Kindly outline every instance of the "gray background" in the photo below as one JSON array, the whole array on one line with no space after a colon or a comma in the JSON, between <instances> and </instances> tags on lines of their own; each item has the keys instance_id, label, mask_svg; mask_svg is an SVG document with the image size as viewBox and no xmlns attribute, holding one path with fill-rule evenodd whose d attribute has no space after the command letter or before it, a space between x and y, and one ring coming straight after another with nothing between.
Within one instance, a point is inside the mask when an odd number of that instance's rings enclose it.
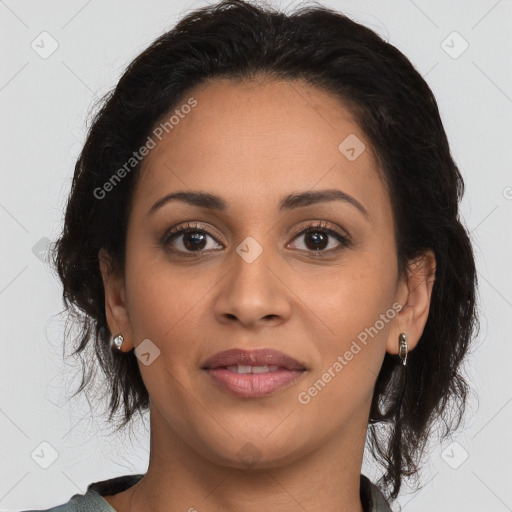
<instances>
[{"instance_id":1,"label":"gray background","mask_svg":"<svg viewBox=\"0 0 512 512\"><path fill-rule=\"evenodd\" d=\"M205 5L205 1L128 1L68 0L39 2L0 0L0 46L3 60L0 68L1 150L0 224L2 237L0 281L0 307L3 332L0 383L0 509L4 511L47 507L67 501L72 494L85 492L88 483L124 474L146 472L149 446L148 422L135 421L134 437L124 433L110 439L104 418L92 417L84 397L66 400L78 384L79 366L72 358L62 361L63 321L60 284L44 259L46 243L58 236L74 163L85 137L87 113L94 102L115 84L126 65L156 37L171 27L185 10ZM465 369L474 390L463 427L446 443L432 442L422 475L423 489L415 495L405 485L398 502L406 512L512 511L512 436L512 381L510 363L512 356L512 287L510 225L512 214L512 150L510 125L512 110L512 0L444 1L438 0L356 1L331 0L324 2L374 29L407 55L429 84L437 98L454 157L465 177L466 191L461 211L474 240L480 284L481 331ZM57 50L45 59L40 54L50 50L53 39L59 44ZM362 471L373 478L379 475L366 462ZM271 2L286 9L296 3Z\"/></svg>"}]
</instances>

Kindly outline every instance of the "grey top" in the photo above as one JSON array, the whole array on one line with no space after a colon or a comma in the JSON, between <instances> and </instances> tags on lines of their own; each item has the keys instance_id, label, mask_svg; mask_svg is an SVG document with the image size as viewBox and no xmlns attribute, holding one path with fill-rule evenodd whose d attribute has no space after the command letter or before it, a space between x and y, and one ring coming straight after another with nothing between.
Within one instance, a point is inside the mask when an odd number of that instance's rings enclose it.
<instances>
[{"instance_id":1,"label":"grey top","mask_svg":"<svg viewBox=\"0 0 512 512\"><path fill-rule=\"evenodd\" d=\"M117 477L107 480L96 482L89 485L84 495L76 494L71 497L69 501L64 504L47 509L38 511L32 510L23 512L115 512L115 509L105 500L101 497L119 493L135 485L144 475L142 474L136 474L134 475L126 475ZM360 485L360 494L364 512L391 512L391 508L380 490L365 476L361 474Z\"/></svg>"}]
</instances>

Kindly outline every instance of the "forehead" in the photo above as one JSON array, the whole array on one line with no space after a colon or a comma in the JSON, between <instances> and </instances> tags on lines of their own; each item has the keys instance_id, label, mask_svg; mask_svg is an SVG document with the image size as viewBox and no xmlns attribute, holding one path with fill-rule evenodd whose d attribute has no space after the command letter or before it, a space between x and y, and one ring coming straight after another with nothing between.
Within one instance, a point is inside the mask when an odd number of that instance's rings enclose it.
<instances>
[{"instance_id":1,"label":"forehead","mask_svg":"<svg viewBox=\"0 0 512 512\"><path fill-rule=\"evenodd\" d=\"M331 94L302 81L254 80L235 81L228 79L215 79L190 90L168 115L163 118L164 124L174 113L173 124L168 126L159 139L153 136L156 143L142 163L134 204L147 206L166 193L175 190L197 189L206 190L226 198L231 203L266 204L274 198L276 203L286 191L336 187L356 196L372 195L372 201L387 201L387 196L370 142L347 107ZM192 99L196 102L193 108L180 108Z\"/></svg>"}]
</instances>

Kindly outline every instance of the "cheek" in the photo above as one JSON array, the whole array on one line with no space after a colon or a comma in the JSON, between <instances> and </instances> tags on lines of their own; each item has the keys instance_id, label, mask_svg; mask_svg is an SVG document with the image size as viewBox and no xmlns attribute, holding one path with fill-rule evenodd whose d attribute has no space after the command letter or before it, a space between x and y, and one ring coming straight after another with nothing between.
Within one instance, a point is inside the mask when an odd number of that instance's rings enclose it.
<instances>
[{"instance_id":1,"label":"cheek","mask_svg":"<svg viewBox=\"0 0 512 512\"><path fill-rule=\"evenodd\" d=\"M333 336L339 335L341 340L357 337L358 333L374 324L392 305L395 293L397 276L394 271L393 262L394 254L379 253L372 252L362 253L353 253L345 265L322 279L321 293L318 292L319 280L315 283L317 298L310 301L317 304L316 309L331 329Z\"/></svg>"},{"instance_id":2,"label":"cheek","mask_svg":"<svg viewBox=\"0 0 512 512\"><path fill-rule=\"evenodd\" d=\"M332 401L337 403L341 400L356 403L370 396L384 356L389 330L397 314L393 307L397 275L392 268L394 253L377 252L372 251L364 254L359 252L347 266L323 280L322 293L316 295L320 301L311 301L312 308L319 318L318 322L329 327L321 330L328 338L319 341L318 348L321 360L320 366L311 378L310 383L320 379L317 388L322 389L320 402L326 403Z\"/></svg>"},{"instance_id":3,"label":"cheek","mask_svg":"<svg viewBox=\"0 0 512 512\"><path fill-rule=\"evenodd\" d=\"M196 325L198 329L197 306L211 287L208 282L197 279L188 286L185 278L161 256L155 257L156 249L134 251L126 261L126 278L129 300L130 322L136 348L145 340L149 339L155 346L148 344L151 360L146 366L141 358L139 366L144 383L156 404L163 405L166 399L175 404L181 402L182 386L190 388L191 362L185 357L184 344L190 348L186 341L194 336Z\"/></svg>"},{"instance_id":4,"label":"cheek","mask_svg":"<svg viewBox=\"0 0 512 512\"><path fill-rule=\"evenodd\" d=\"M137 337L156 337L155 341L159 346L165 344L166 340L171 340L176 333L183 329L190 329L190 325L187 321L187 316L193 314L193 309L207 292L208 288L204 282L196 281L187 286L183 279L172 273L169 266L163 268L155 265L147 271L143 272L139 271L135 272L131 280L130 299L130 321Z\"/></svg>"},{"instance_id":5,"label":"cheek","mask_svg":"<svg viewBox=\"0 0 512 512\"><path fill-rule=\"evenodd\" d=\"M170 371L184 373L192 362L187 360L183 348L185 342L190 350L189 340L199 340L203 338L206 320L203 310L205 302L219 283L219 272L197 272L190 267L184 270L171 263L162 248L148 247L143 249L139 247L127 256L126 267L127 292L129 299L130 322L136 346L144 340L149 339L159 348L161 361Z\"/></svg>"}]
</instances>

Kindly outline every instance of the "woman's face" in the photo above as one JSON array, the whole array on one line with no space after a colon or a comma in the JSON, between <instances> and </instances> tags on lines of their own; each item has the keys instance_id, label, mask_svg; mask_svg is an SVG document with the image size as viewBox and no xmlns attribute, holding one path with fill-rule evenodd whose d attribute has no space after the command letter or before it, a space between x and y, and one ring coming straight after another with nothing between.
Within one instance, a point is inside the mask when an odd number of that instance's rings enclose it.
<instances>
[{"instance_id":1,"label":"woman's face","mask_svg":"<svg viewBox=\"0 0 512 512\"><path fill-rule=\"evenodd\" d=\"M192 97L198 102L193 108L178 109L181 114L164 133L145 157L128 224L125 280L112 331L122 332L130 349L147 340L138 354L140 370L151 399L152 420L163 436L174 436L180 443L214 462L241 468L249 459L259 467L271 467L299 458L330 442L364 438L374 385L386 351L394 353L401 327L398 311L406 298L407 285L398 278L391 201L382 181L368 140L348 110L334 97L303 82L268 82L216 80L193 90L180 105ZM203 367L206 360L218 352L233 349L276 349L298 360L306 368L292 384L262 396L239 396L220 386ZM168 194L194 191L219 197L223 209L173 199L152 210L154 205ZM330 200L295 200L297 196L330 190L342 193ZM167 231L189 224L195 231L164 240ZM311 225L310 233L300 233Z\"/></svg>"}]
</instances>

